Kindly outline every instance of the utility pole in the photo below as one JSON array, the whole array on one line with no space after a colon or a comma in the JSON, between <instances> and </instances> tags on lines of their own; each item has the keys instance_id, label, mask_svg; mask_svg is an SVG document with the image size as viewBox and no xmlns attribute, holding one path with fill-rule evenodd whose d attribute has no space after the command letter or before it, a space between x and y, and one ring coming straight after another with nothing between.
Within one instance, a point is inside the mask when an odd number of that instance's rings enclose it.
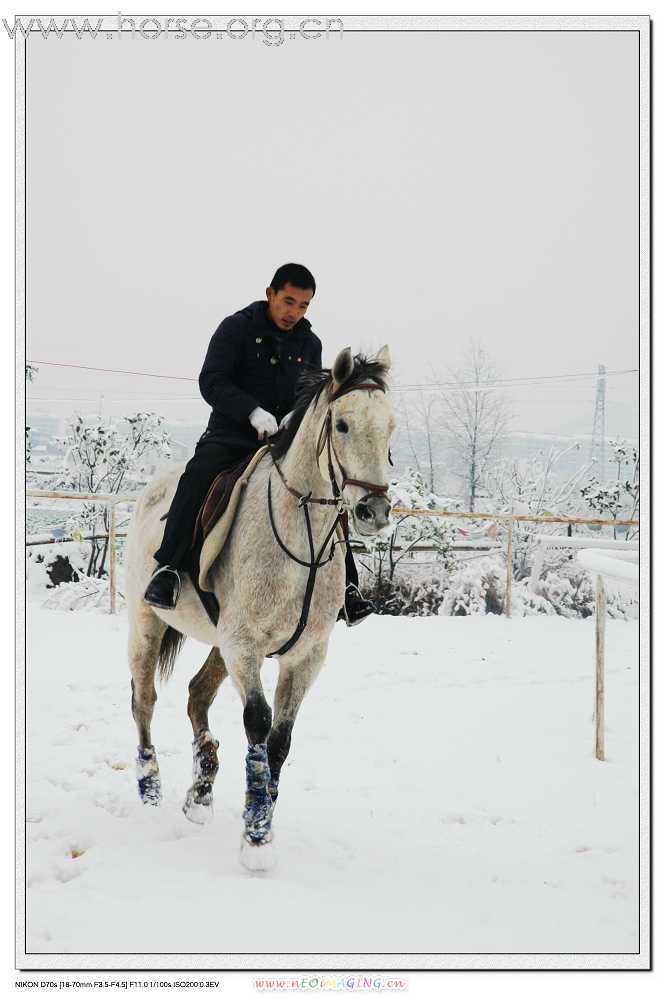
<instances>
[{"instance_id":1,"label":"utility pole","mask_svg":"<svg viewBox=\"0 0 665 1000\"><path fill-rule=\"evenodd\" d=\"M590 454L590 460L593 464L593 472L601 483L605 481L606 458L606 366L601 364L598 369L596 393Z\"/></svg>"}]
</instances>

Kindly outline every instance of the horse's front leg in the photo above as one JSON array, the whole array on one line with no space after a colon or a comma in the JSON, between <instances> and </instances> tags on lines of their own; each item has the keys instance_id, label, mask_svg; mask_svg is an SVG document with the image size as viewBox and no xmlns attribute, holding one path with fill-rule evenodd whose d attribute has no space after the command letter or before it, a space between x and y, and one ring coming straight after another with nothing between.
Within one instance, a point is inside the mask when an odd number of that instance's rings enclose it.
<instances>
[{"instance_id":1,"label":"horse's front leg","mask_svg":"<svg viewBox=\"0 0 665 1000\"><path fill-rule=\"evenodd\" d=\"M303 647L299 651L297 645L292 650L280 657L280 669L275 698L273 723L267 741L270 776L269 791L274 805L278 795L280 774L290 749L292 731L296 716L305 695L318 674L325 660L328 643L327 639L308 647L302 636Z\"/></svg>"},{"instance_id":2,"label":"horse's front leg","mask_svg":"<svg viewBox=\"0 0 665 1000\"><path fill-rule=\"evenodd\" d=\"M272 818L273 804L268 787L270 779L268 760L267 738L271 727L272 714L264 694L260 677L260 668L262 661L252 640L226 636L219 638L229 673L243 700L243 721L247 739L245 808L243 812L244 830L241 846L241 860L246 867L252 870L266 870L272 866Z\"/></svg>"}]
</instances>

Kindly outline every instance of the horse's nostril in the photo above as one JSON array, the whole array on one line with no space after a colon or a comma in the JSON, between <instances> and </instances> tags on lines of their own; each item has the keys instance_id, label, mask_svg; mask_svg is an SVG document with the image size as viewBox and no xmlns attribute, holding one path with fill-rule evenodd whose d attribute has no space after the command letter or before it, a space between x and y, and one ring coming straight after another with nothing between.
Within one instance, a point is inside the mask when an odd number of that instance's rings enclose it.
<instances>
[{"instance_id":1,"label":"horse's nostril","mask_svg":"<svg viewBox=\"0 0 665 1000\"><path fill-rule=\"evenodd\" d=\"M365 521L373 520L375 515L373 511L367 504L363 503L358 503L356 506L356 514L360 520Z\"/></svg>"}]
</instances>

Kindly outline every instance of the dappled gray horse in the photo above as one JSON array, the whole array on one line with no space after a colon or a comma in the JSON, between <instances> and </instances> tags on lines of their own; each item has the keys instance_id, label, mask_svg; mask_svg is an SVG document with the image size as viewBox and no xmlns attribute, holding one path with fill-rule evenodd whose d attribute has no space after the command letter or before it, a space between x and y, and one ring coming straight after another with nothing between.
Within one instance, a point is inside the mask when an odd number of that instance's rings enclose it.
<instances>
[{"instance_id":1,"label":"dappled gray horse","mask_svg":"<svg viewBox=\"0 0 665 1000\"><path fill-rule=\"evenodd\" d=\"M190 821L205 822L212 814L212 788L218 768L217 741L209 731L208 710L223 680L229 674L241 696L248 747L246 761L247 784L241 857L247 868L264 869L271 865L272 817L278 791L280 772L289 751L293 724L302 700L325 660L330 635L343 602L345 573L335 526L347 512L358 535L374 535L389 524L390 505L387 499L389 443L394 423L386 377L391 363L387 345L371 360L344 349L329 369L306 377L289 427L273 439L270 451L259 461L244 490L232 530L209 575L219 607L218 624L213 626L189 578L185 577L176 609L162 610L147 606L141 598L155 565L152 553L160 546L163 521L181 472L180 467L150 483L136 504L127 543L126 578L133 713L139 737L137 772L140 798L147 804L159 804L161 792L157 755L151 741L150 726L156 700L155 673L167 680L184 637L192 636L213 648L189 686L188 714L193 728L193 781L182 808ZM265 656L277 655L280 670L272 713L264 695L260 673Z\"/></svg>"}]
</instances>

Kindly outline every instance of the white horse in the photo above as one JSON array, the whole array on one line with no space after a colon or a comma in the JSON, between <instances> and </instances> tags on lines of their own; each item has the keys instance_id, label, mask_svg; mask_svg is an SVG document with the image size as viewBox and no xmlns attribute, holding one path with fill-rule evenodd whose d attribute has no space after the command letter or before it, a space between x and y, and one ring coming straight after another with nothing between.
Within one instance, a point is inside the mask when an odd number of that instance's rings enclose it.
<instances>
[{"instance_id":1,"label":"white horse","mask_svg":"<svg viewBox=\"0 0 665 1000\"><path fill-rule=\"evenodd\" d=\"M164 521L182 469L177 469L151 482L137 501L127 543L126 578L133 716L138 730L137 776L141 800L151 805L161 800L159 769L149 730L156 700L155 673L167 680L184 637L191 636L212 647L205 663L189 684L188 714L193 728L194 779L182 809L193 822L205 822L212 816L212 786L218 769L217 742L209 732L208 711L222 681L229 674L244 704L243 719L248 742L246 762L247 783L241 856L246 867L263 870L271 865L272 817L281 769L288 754L293 724L302 700L325 660L329 639L344 597L345 572L343 555L333 543L335 523L348 512L359 535L371 535L387 528L391 508L387 499L389 444L394 422L386 378L391 362L387 345L371 360L345 349L337 357L332 368L306 377L289 427L278 436L249 479L230 534L209 575L220 610L216 627L206 612L189 578L185 575L176 609L159 611L141 600L155 565L152 553L159 547ZM273 713L264 697L260 673L264 658L274 652L280 659ZM306 626L294 633L310 598Z\"/></svg>"}]
</instances>

